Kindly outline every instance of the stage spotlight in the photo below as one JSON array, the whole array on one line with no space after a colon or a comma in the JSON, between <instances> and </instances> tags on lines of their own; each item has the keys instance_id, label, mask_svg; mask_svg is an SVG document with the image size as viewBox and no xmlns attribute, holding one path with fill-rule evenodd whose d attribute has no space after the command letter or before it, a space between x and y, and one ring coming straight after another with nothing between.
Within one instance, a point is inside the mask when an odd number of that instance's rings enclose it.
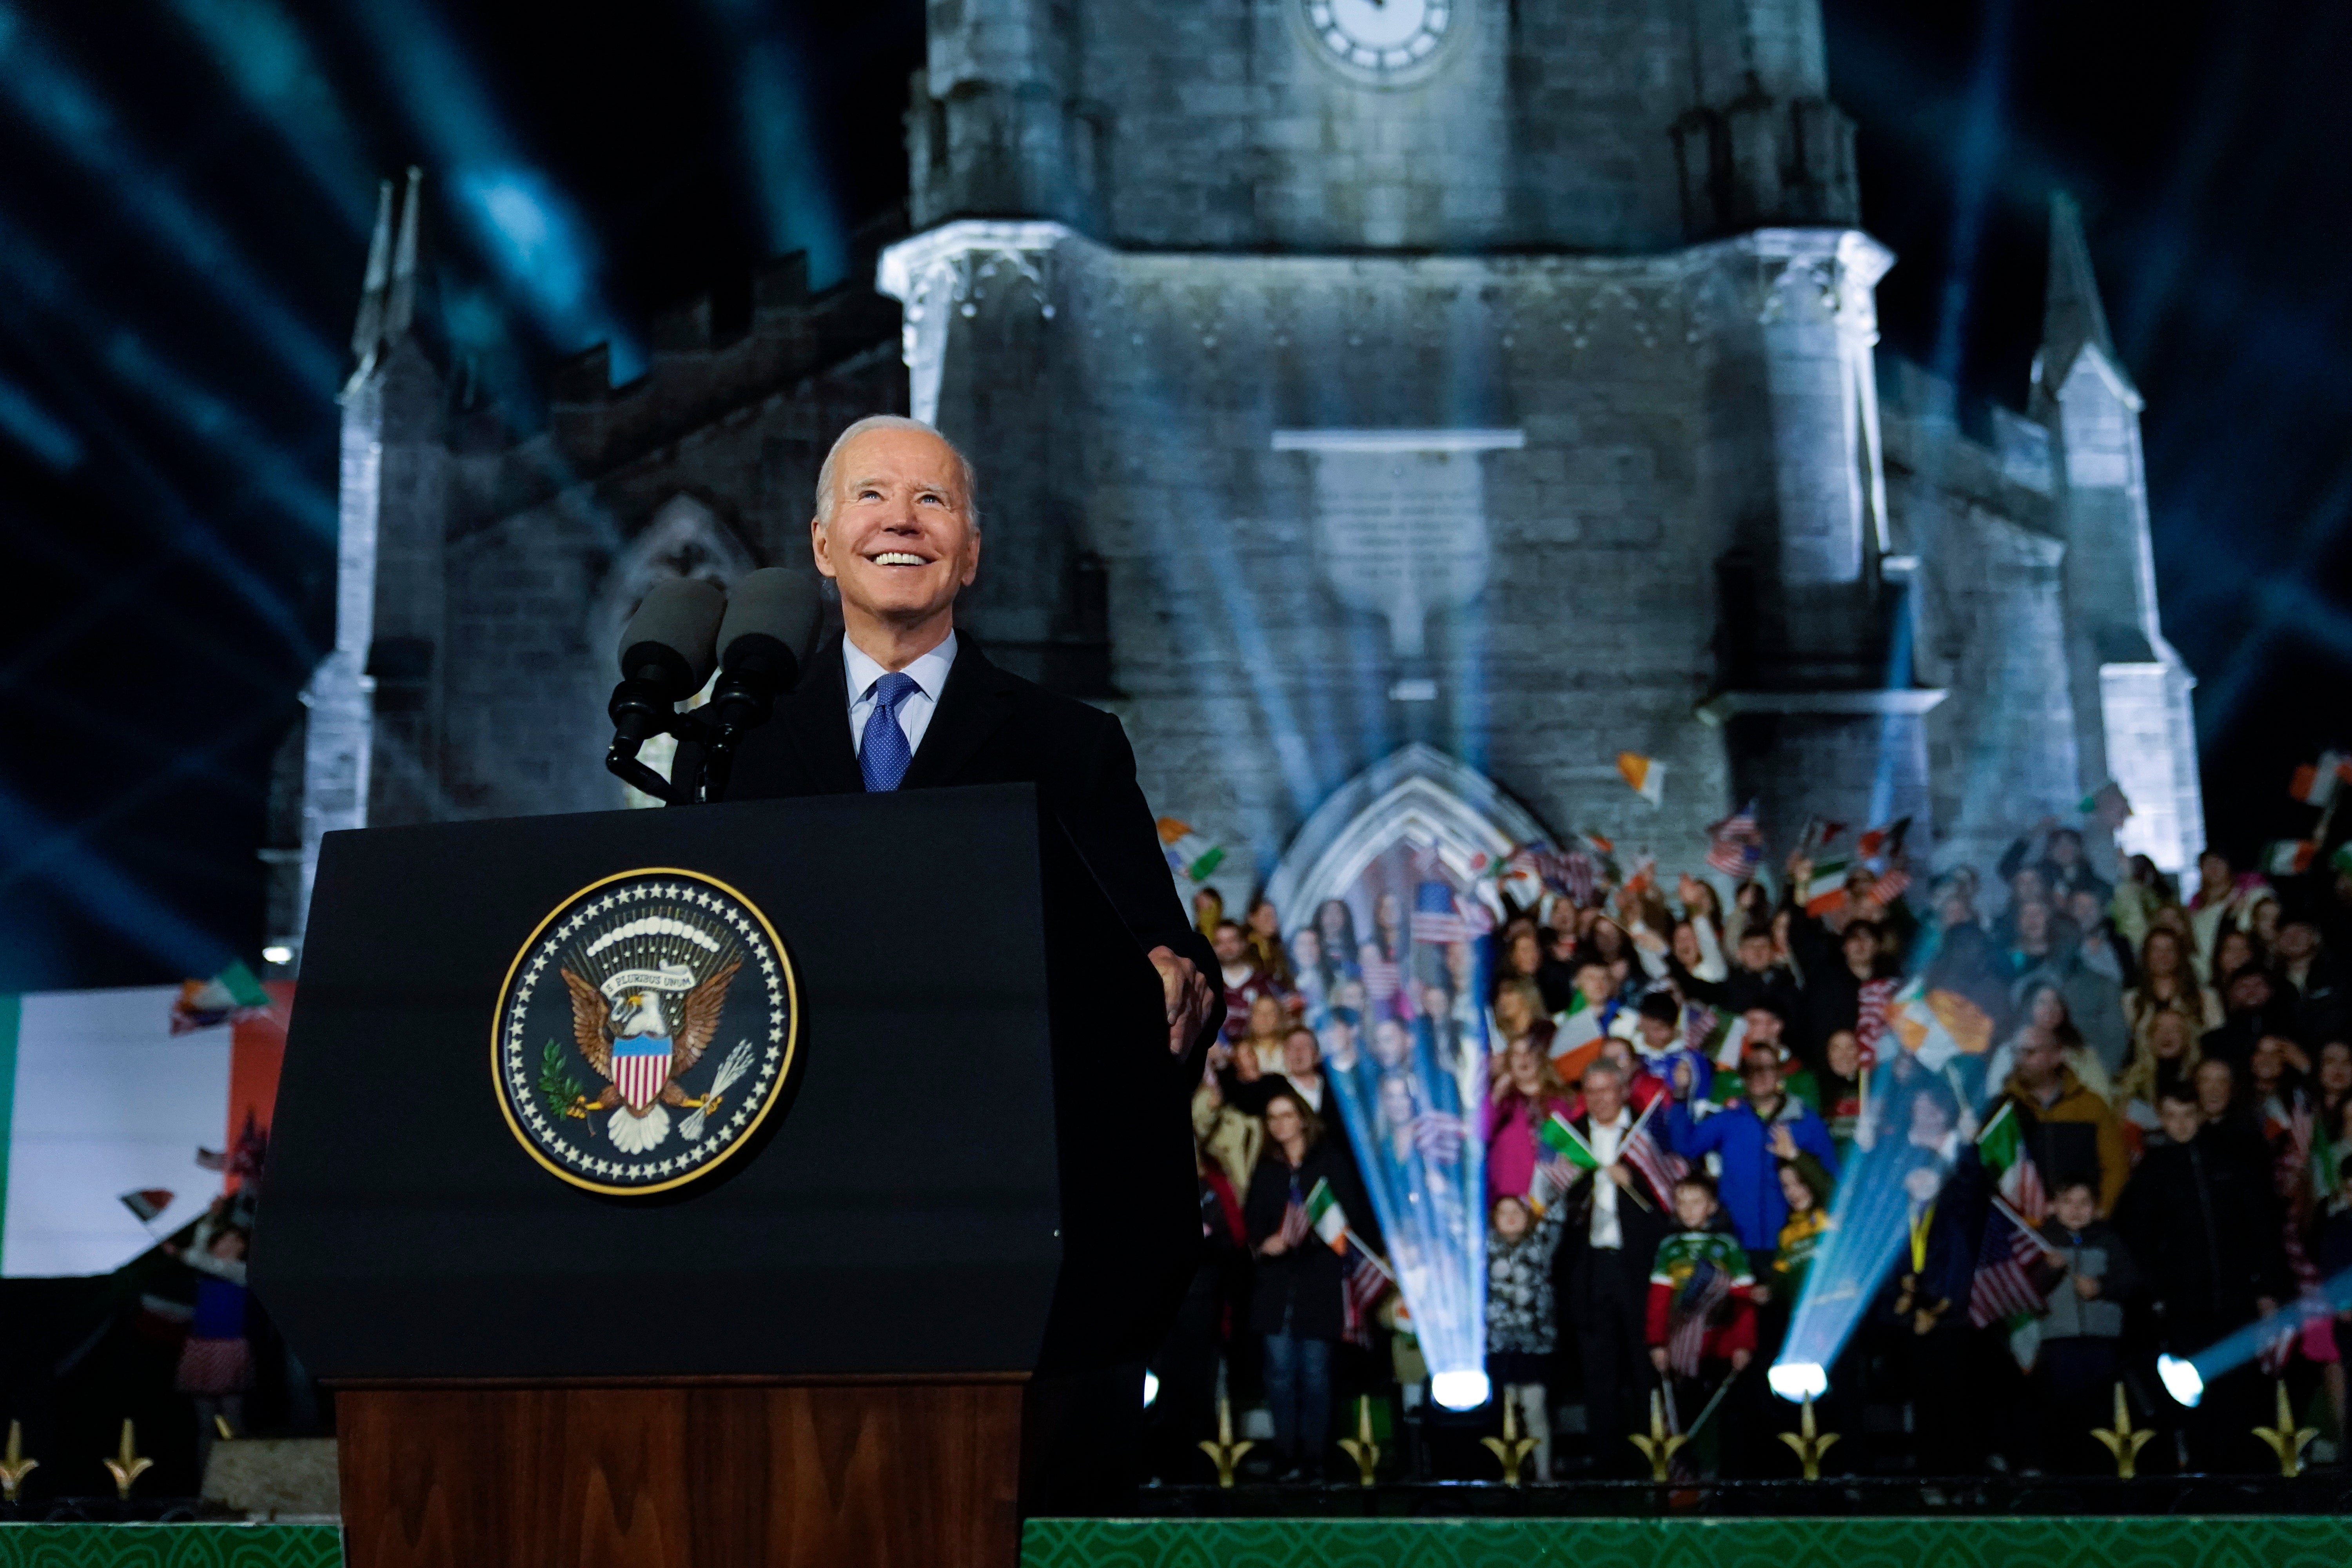
<instances>
[{"instance_id":1,"label":"stage spotlight","mask_svg":"<svg viewBox=\"0 0 2352 1568\"><path fill-rule=\"evenodd\" d=\"M1490 1395L1490 1384L1486 1374L1478 1371L1454 1371L1434 1373L1431 1380L1431 1396L1440 1405L1451 1410L1465 1411L1478 1408L1487 1403Z\"/></svg>"},{"instance_id":2,"label":"stage spotlight","mask_svg":"<svg viewBox=\"0 0 2352 1568\"><path fill-rule=\"evenodd\" d=\"M2204 1387L2203 1378L2192 1362L2166 1354L2158 1357L2158 1369L2160 1380L2170 1395L2184 1407L2195 1407L2200 1400Z\"/></svg>"},{"instance_id":3,"label":"stage spotlight","mask_svg":"<svg viewBox=\"0 0 2352 1568\"><path fill-rule=\"evenodd\" d=\"M1142 1405L1149 1410L1155 1403L1160 1390L1160 1381L1154 1373L1147 1369L1144 1373L1142 1387Z\"/></svg>"},{"instance_id":4,"label":"stage spotlight","mask_svg":"<svg viewBox=\"0 0 2352 1568\"><path fill-rule=\"evenodd\" d=\"M1829 1388L1824 1368L1814 1362L1785 1362L1773 1364L1767 1373L1767 1383L1773 1394L1791 1403L1801 1403L1806 1399L1821 1397Z\"/></svg>"},{"instance_id":5,"label":"stage spotlight","mask_svg":"<svg viewBox=\"0 0 2352 1568\"><path fill-rule=\"evenodd\" d=\"M284 964L290 962L293 956L292 947L282 944L273 944L263 948L261 955L266 963L272 964Z\"/></svg>"}]
</instances>

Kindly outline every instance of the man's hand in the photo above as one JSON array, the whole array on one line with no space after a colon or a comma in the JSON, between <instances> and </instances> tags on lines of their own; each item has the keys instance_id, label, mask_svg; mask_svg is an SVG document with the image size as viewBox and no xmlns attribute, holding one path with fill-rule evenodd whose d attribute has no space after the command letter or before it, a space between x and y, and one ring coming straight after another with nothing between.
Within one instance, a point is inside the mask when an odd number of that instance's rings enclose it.
<instances>
[{"instance_id":1,"label":"man's hand","mask_svg":"<svg viewBox=\"0 0 2352 1568\"><path fill-rule=\"evenodd\" d=\"M1288 1250L1288 1245L1278 1232L1266 1238L1259 1247L1259 1254L1263 1257L1275 1257L1281 1256Z\"/></svg>"},{"instance_id":2,"label":"man's hand","mask_svg":"<svg viewBox=\"0 0 2352 1568\"><path fill-rule=\"evenodd\" d=\"M1730 1352L1728 1358L1734 1373L1744 1372L1752 1360L1752 1352L1745 1349L1735 1349Z\"/></svg>"},{"instance_id":3,"label":"man's hand","mask_svg":"<svg viewBox=\"0 0 2352 1568\"><path fill-rule=\"evenodd\" d=\"M2080 1299L2088 1300L2096 1298L2100 1293L2100 1282L2096 1278L2078 1273L2072 1277L2074 1289Z\"/></svg>"},{"instance_id":4,"label":"man's hand","mask_svg":"<svg viewBox=\"0 0 2352 1568\"><path fill-rule=\"evenodd\" d=\"M1603 1167L1610 1177L1620 1188L1630 1192L1632 1188L1632 1175L1629 1168L1621 1163L1612 1161Z\"/></svg>"},{"instance_id":5,"label":"man's hand","mask_svg":"<svg viewBox=\"0 0 2352 1568\"><path fill-rule=\"evenodd\" d=\"M1212 1005L1212 994L1207 981L1192 962L1163 945L1151 950L1148 956L1162 979L1171 1053L1181 1056L1205 1024Z\"/></svg>"},{"instance_id":6,"label":"man's hand","mask_svg":"<svg viewBox=\"0 0 2352 1568\"><path fill-rule=\"evenodd\" d=\"M1794 1163L1800 1152L1788 1124L1776 1122L1771 1129L1770 1144L1771 1152L1780 1160Z\"/></svg>"},{"instance_id":7,"label":"man's hand","mask_svg":"<svg viewBox=\"0 0 2352 1568\"><path fill-rule=\"evenodd\" d=\"M1667 1370L1669 1363L1667 1349L1661 1346L1653 1346L1649 1352L1649 1357L1654 1368L1662 1373Z\"/></svg>"}]
</instances>

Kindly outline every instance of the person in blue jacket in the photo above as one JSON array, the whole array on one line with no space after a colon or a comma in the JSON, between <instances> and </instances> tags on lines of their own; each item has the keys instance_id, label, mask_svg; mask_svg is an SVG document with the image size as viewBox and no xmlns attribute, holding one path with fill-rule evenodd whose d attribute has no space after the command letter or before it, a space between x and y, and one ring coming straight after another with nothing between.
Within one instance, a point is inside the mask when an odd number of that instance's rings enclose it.
<instances>
[{"instance_id":1,"label":"person in blue jacket","mask_svg":"<svg viewBox=\"0 0 2352 1568\"><path fill-rule=\"evenodd\" d=\"M1836 1152L1826 1125L1810 1107L1785 1091L1779 1053L1766 1047L1744 1051L1741 1060L1742 1096L1708 1116L1695 1118L1689 1105L1695 1079L1687 1060L1675 1064L1673 1100L1665 1113L1667 1141L1675 1153L1694 1163L1710 1153L1719 1155L1718 1194L1742 1245L1749 1252L1769 1259L1787 1218L1787 1205L1778 1174L1778 1162L1794 1160L1800 1152L1811 1154L1833 1180L1838 1171Z\"/></svg>"}]
</instances>

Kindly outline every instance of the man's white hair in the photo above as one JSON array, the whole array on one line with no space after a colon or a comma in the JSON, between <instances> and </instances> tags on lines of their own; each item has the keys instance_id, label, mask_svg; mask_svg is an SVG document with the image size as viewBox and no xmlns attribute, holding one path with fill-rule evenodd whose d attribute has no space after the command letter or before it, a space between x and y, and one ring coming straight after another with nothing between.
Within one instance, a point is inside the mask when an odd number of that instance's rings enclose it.
<instances>
[{"instance_id":1,"label":"man's white hair","mask_svg":"<svg viewBox=\"0 0 2352 1568\"><path fill-rule=\"evenodd\" d=\"M901 429L923 432L939 439L955 459L961 479L963 509L969 523L976 531L980 524L975 470L969 458L934 426L908 416L883 414L865 416L849 425L835 440L822 464L815 486L815 518L820 524L829 524L836 506L835 486L840 455L855 437L871 430Z\"/></svg>"}]
</instances>

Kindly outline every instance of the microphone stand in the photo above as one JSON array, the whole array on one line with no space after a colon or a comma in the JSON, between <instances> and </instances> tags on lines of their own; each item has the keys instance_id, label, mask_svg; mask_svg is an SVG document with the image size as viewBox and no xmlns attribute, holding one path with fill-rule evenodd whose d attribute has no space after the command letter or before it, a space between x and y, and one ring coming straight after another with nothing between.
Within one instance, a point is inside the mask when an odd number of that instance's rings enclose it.
<instances>
[{"instance_id":1,"label":"microphone stand","mask_svg":"<svg viewBox=\"0 0 2352 1568\"><path fill-rule=\"evenodd\" d=\"M616 731L605 760L607 770L638 790L671 806L716 803L724 798L735 750L746 732L770 719L778 688L793 672L792 654L777 644L782 668L769 649L746 650L720 676L708 705L679 712L668 700L657 668L649 668L618 684L607 707ZM656 733L668 733L679 742L670 780L665 780L637 756L642 744Z\"/></svg>"}]
</instances>

